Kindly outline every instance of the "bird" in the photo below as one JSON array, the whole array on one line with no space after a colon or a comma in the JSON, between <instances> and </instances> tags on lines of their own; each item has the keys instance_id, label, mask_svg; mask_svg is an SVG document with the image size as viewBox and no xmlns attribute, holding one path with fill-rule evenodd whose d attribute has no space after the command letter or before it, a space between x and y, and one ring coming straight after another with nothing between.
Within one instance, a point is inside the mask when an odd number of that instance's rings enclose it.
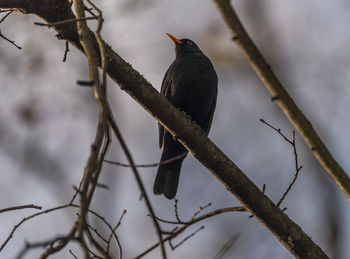
<instances>
[{"instance_id":1,"label":"bird","mask_svg":"<svg viewBox=\"0 0 350 259\"><path fill-rule=\"evenodd\" d=\"M165 96L176 108L186 113L189 118L198 124L207 136L211 126L216 105L218 78L213 66L210 60L191 39L178 39L169 33L166 33L175 44L175 49L176 57L168 69L162 82L161 89L161 94ZM188 152L183 145L174 138L162 125L158 123L159 135L159 147L163 149L153 187L154 194L159 195L163 194L166 198L171 199L175 198L177 191L182 164Z\"/></svg>"}]
</instances>

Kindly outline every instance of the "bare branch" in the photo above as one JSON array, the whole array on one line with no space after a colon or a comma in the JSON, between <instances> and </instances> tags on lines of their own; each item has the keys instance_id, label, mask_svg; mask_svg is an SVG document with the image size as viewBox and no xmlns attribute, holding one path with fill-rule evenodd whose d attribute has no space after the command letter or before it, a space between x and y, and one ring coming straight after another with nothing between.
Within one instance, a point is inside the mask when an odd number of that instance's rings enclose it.
<instances>
[{"instance_id":1,"label":"bare branch","mask_svg":"<svg viewBox=\"0 0 350 259\"><path fill-rule=\"evenodd\" d=\"M113 227L112 226L105 218L95 211L90 209L88 209L88 212L92 214L101 220L108 228L116 241L118 246L120 250L120 256L121 254L121 247L118 236L117 236ZM70 204L70 206L77 208L81 207L80 206L75 204ZM107 250L106 250L108 255L109 251ZM124 212L122 215L125 214ZM122 216L120 219L121 220ZM119 221L117 224L118 225ZM110 241L109 239L108 242Z\"/></svg>"},{"instance_id":2,"label":"bare branch","mask_svg":"<svg viewBox=\"0 0 350 259\"><path fill-rule=\"evenodd\" d=\"M279 201L278 201L276 205L279 207L291 189L295 182L301 169L302 169L302 166L299 166L298 160L298 156L296 148L295 135L295 131L293 130L292 134L292 138L291 140L284 135L281 131L281 130L276 128L262 119L260 119L260 121L268 126L278 133L286 142L292 146L293 150L294 159L295 163L295 172L293 177L285 192L283 194Z\"/></svg>"},{"instance_id":3,"label":"bare branch","mask_svg":"<svg viewBox=\"0 0 350 259\"><path fill-rule=\"evenodd\" d=\"M113 235L116 236L115 232L120 225L122 220L122 219L126 213L128 211L124 210L121 215L116 225L111 232L107 242L107 250L106 248L107 253L109 253L111 238L112 240ZM122 258L122 248L118 238L116 238L117 245L119 249L119 258Z\"/></svg>"},{"instance_id":4,"label":"bare branch","mask_svg":"<svg viewBox=\"0 0 350 259\"><path fill-rule=\"evenodd\" d=\"M56 247L54 246L56 242L57 242L61 243L57 246L59 246L63 243L67 244L70 240L75 240L72 235L67 235L69 236L61 236L53 238L49 240L47 240L40 242L30 243L26 243L25 246L20 252L17 256L16 259L20 259L21 258L30 250L34 248L46 247L49 246L48 250L52 251L56 249ZM39 259L46 258L48 254L44 255L45 256L41 255Z\"/></svg>"},{"instance_id":5,"label":"bare branch","mask_svg":"<svg viewBox=\"0 0 350 259\"><path fill-rule=\"evenodd\" d=\"M41 210L42 208L43 207L32 204L28 204L30 205L23 205L10 207L2 209L0 209L0 214L5 212L10 211L24 209L31 208Z\"/></svg>"},{"instance_id":6,"label":"bare branch","mask_svg":"<svg viewBox=\"0 0 350 259\"><path fill-rule=\"evenodd\" d=\"M1 32L1 29L0 31L0 37L7 41L13 45L18 49L22 49L22 47L21 47L14 42L16 41L11 40L3 35Z\"/></svg>"},{"instance_id":7,"label":"bare branch","mask_svg":"<svg viewBox=\"0 0 350 259\"><path fill-rule=\"evenodd\" d=\"M94 47L94 40L91 36L90 31L86 23L87 18L86 18L84 13L85 7L82 0L73 0L74 6L77 17L76 21L80 42L84 49L85 54L88 56L88 60L90 80L94 82L92 89L99 108L99 119L95 139L93 143L83 178L82 188L80 194L81 199L80 214L77 223L78 235L86 255L89 250L83 241L83 236L85 232L89 240L105 258L111 258L104 249L95 239L92 235L87 226L87 220L86 218L92 198L98 182L98 178L100 174L103 160L110 144L110 139L107 121L107 115L108 111L106 102L106 98L104 86L100 84L98 69L98 55ZM104 58L104 52L100 51L100 55Z\"/></svg>"},{"instance_id":8,"label":"bare branch","mask_svg":"<svg viewBox=\"0 0 350 259\"><path fill-rule=\"evenodd\" d=\"M90 231L89 228L85 228L85 230L84 231L88 234L86 235L88 239L94 246L94 247L104 256L100 258L108 259L112 259L112 258L106 251L99 243L94 237ZM102 240L103 240L107 242L107 240L103 238ZM98 236L98 237L102 237L99 233ZM88 246L85 248L88 249ZM94 233L98 233L97 231ZM90 248L89 251L91 252ZM97 254L94 255L97 256Z\"/></svg>"},{"instance_id":9,"label":"bare branch","mask_svg":"<svg viewBox=\"0 0 350 259\"><path fill-rule=\"evenodd\" d=\"M108 240L102 236L99 232L97 228L92 227L89 223L87 223L87 227L93 231L99 238L107 244L108 242Z\"/></svg>"},{"instance_id":10,"label":"bare branch","mask_svg":"<svg viewBox=\"0 0 350 259\"><path fill-rule=\"evenodd\" d=\"M78 21L95 20L98 19L95 17L83 17L85 18L69 19L57 22L48 23L34 22L35 25L42 26L48 26L46 27L50 28L54 26L63 25L69 23L76 23Z\"/></svg>"},{"instance_id":11,"label":"bare branch","mask_svg":"<svg viewBox=\"0 0 350 259\"><path fill-rule=\"evenodd\" d=\"M6 239L2 244L0 247L0 252L1 252L13 236L15 231L16 231L18 227L19 227L25 222L35 217L52 212L58 210L69 207L69 204L64 205L60 206L59 206L46 210L33 214L22 219L19 223L15 225L10 233Z\"/></svg>"},{"instance_id":12,"label":"bare branch","mask_svg":"<svg viewBox=\"0 0 350 259\"><path fill-rule=\"evenodd\" d=\"M277 205L277 206L281 207L280 206L282 202L285 198L291 189L295 182L301 169L302 169L302 166L299 166L298 161L298 157L296 149L295 140L295 131L293 131L292 143L295 162L295 172L293 177L291 181L286 190L278 202Z\"/></svg>"},{"instance_id":13,"label":"bare branch","mask_svg":"<svg viewBox=\"0 0 350 259\"><path fill-rule=\"evenodd\" d=\"M13 10L6 10L7 14L5 15L4 16L0 21L0 24L10 15L15 11Z\"/></svg>"},{"instance_id":14,"label":"bare branch","mask_svg":"<svg viewBox=\"0 0 350 259\"><path fill-rule=\"evenodd\" d=\"M241 206L237 206L239 207L232 207L215 210L196 218L192 218L192 219L186 222L181 222L181 223L174 221L162 220L164 219L158 219L159 221L170 224L183 225L182 227L176 229L163 239L163 242L165 242L173 239L183 232L184 231L190 226L196 223L206 219L223 213L230 212L246 212L245 208ZM134 258L141 258L147 254L160 245L160 243L158 242L146 250L136 257Z\"/></svg>"},{"instance_id":15,"label":"bare branch","mask_svg":"<svg viewBox=\"0 0 350 259\"><path fill-rule=\"evenodd\" d=\"M265 121L266 120L260 119L260 121L268 126L274 130L283 137L285 141L292 145L293 145L293 142L286 137L281 131L281 129L278 129L273 126Z\"/></svg>"},{"instance_id":16,"label":"bare branch","mask_svg":"<svg viewBox=\"0 0 350 259\"><path fill-rule=\"evenodd\" d=\"M73 252L70 248L69 251L69 252L75 259L79 259L78 258Z\"/></svg>"},{"instance_id":17,"label":"bare branch","mask_svg":"<svg viewBox=\"0 0 350 259\"><path fill-rule=\"evenodd\" d=\"M177 220L177 222L181 224L182 222L180 219L178 211L178 205L177 207L178 201L177 199L174 199L174 213Z\"/></svg>"},{"instance_id":18,"label":"bare branch","mask_svg":"<svg viewBox=\"0 0 350 259\"><path fill-rule=\"evenodd\" d=\"M148 164L144 164L136 165L134 166L138 168L147 167L155 167L161 165L167 164L180 159L188 155L186 151L185 153L178 155L163 161L155 163ZM130 166L132 165L123 163L117 162L112 161L110 160L106 160L105 158L104 162L111 164L116 165L123 167L132 167Z\"/></svg>"},{"instance_id":19,"label":"bare branch","mask_svg":"<svg viewBox=\"0 0 350 259\"><path fill-rule=\"evenodd\" d=\"M204 226L202 226L196 230L192 233L184 238L183 240L178 243L179 244L173 245L171 242L171 240L169 240L169 244L172 250L174 250L185 242L196 234L200 231L204 229Z\"/></svg>"},{"instance_id":20,"label":"bare branch","mask_svg":"<svg viewBox=\"0 0 350 259\"><path fill-rule=\"evenodd\" d=\"M338 163L333 157L315 130L310 122L296 104L285 89L272 70L270 65L266 63L265 59L252 40L246 31L231 4L230 5L230 0L214 0L214 1L224 20L231 32L233 41L238 45L255 71L271 94L273 100L275 100L282 110L304 139L316 158L324 169L329 174L346 196L350 200L350 178Z\"/></svg>"},{"instance_id":21,"label":"bare branch","mask_svg":"<svg viewBox=\"0 0 350 259\"><path fill-rule=\"evenodd\" d=\"M227 255L227 253L233 245L239 238L241 234L239 233L237 233L233 235L223 246L214 257L213 259L219 259L223 258L226 253Z\"/></svg>"},{"instance_id":22,"label":"bare branch","mask_svg":"<svg viewBox=\"0 0 350 259\"><path fill-rule=\"evenodd\" d=\"M88 87L92 87L94 85L94 81L88 80L77 80L77 82L76 82L79 86Z\"/></svg>"},{"instance_id":23,"label":"bare branch","mask_svg":"<svg viewBox=\"0 0 350 259\"><path fill-rule=\"evenodd\" d=\"M114 119L111 114L110 112L109 114L109 122L127 158L131 167L133 173L137 182L148 211L156 230L158 237L160 241L161 249L163 258L166 258L166 254L164 245L162 239L162 232L156 218L156 214L155 214L147 194L141 178L136 167L130 152L124 140Z\"/></svg>"},{"instance_id":24,"label":"bare branch","mask_svg":"<svg viewBox=\"0 0 350 259\"><path fill-rule=\"evenodd\" d=\"M211 206L213 204L209 203L208 204L202 207L203 206L198 207L200 208L195 212L191 218L192 219L193 219L205 209Z\"/></svg>"},{"instance_id":25,"label":"bare branch","mask_svg":"<svg viewBox=\"0 0 350 259\"><path fill-rule=\"evenodd\" d=\"M63 58L63 60L61 61L66 62L67 55L69 51L69 44L67 40L65 43L65 50Z\"/></svg>"}]
</instances>

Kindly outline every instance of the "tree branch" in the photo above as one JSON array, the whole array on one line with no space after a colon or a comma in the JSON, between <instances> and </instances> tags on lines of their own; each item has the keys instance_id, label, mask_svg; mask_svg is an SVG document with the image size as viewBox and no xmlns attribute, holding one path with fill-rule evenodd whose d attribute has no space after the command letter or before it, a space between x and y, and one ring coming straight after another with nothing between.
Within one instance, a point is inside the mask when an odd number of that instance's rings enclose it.
<instances>
[{"instance_id":1,"label":"tree branch","mask_svg":"<svg viewBox=\"0 0 350 259\"><path fill-rule=\"evenodd\" d=\"M244 28L230 3L230 0L214 0L224 20L231 32L233 41L236 43L241 50L272 96L272 100L275 100L290 121L300 133L318 161L325 170L332 178L343 192L350 200L350 178L338 163L333 157L315 130L310 122L298 107L285 89L272 70L270 66L265 60L263 56L253 42Z\"/></svg>"},{"instance_id":2,"label":"tree branch","mask_svg":"<svg viewBox=\"0 0 350 259\"><path fill-rule=\"evenodd\" d=\"M218 209L205 214L198 217L192 217L189 221L183 222L178 219L178 215L176 216L177 220L178 221L171 221L158 218L156 219L158 220L165 223L169 224L182 225L181 227L177 228L172 232L164 238L163 242L169 241L169 242L183 232L190 226L206 219L223 213L232 212L246 212L245 208L241 206L235 206L237 207L233 207ZM135 258L141 258L147 254L160 245L160 243L158 242L150 247ZM175 213L176 215L176 210Z\"/></svg>"},{"instance_id":3,"label":"tree branch","mask_svg":"<svg viewBox=\"0 0 350 259\"><path fill-rule=\"evenodd\" d=\"M0 209L0 214L8 211L18 210L22 209L31 208L41 210L42 208L43 207L32 204L28 204L30 205L23 205L10 207L2 209Z\"/></svg>"},{"instance_id":4,"label":"tree branch","mask_svg":"<svg viewBox=\"0 0 350 259\"><path fill-rule=\"evenodd\" d=\"M84 232L87 232L89 240L94 244L97 249L101 252L99 245L89 234L86 217L93 195L97 182L98 176L101 170L102 161L109 144L109 135L107 121L107 111L104 104L105 100L105 96L104 91L100 83L98 71L99 58L97 54L98 53L94 46L94 42L95 38L87 26L85 18L85 7L82 0L73 0L74 5L77 18L76 27L79 35L79 39L85 54L87 56L89 69L90 79L93 83L92 89L99 108L99 116L97 129L95 139L92 145L89 157L85 169L83 178L84 178L80 195L81 201L80 214L77 223L77 230L79 239L82 243L84 251L86 248L83 243L83 238ZM102 147L104 139L106 144ZM62 25L59 23L52 23L57 24Z\"/></svg>"},{"instance_id":5,"label":"tree branch","mask_svg":"<svg viewBox=\"0 0 350 259\"><path fill-rule=\"evenodd\" d=\"M293 177L285 192L283 194L279 201L278 201L276 205L279 207L293 186L296 181L297 177L298 177L299 173L303 166L299 166L297 150L296 150L295 131L296 130L293 130L292 135L292 140L288 139L281 131L281 130L276 128L262 119L259 120L278 133L286 142L292 146L293 150L294 160L295 168L295 172Z\"/></svg>"},{"instance_id":6,"label":"tree branch","mask_svg":"<svg viewBox=\"0 0 350 259\"><path fill-rule=\"evenodd\" d=\"M109 56L106 50L104 43L100 35L103 21L102 17L102 13L91 1L87 0L99 13L98 19L99 23L96 32L92 35L86 23L84 11L85 12L84 5L82 0L73 0L74 5L78 20L77 27L81 44L88 58L90 76L90 80L94 82L93 88L94 94L99 106L100 112L100 116L99 123L101 123L101 129L103 131L102 127L106 127L108 123L117 137L127 158L132 167L136 179L139 186L147 208L149 212L152 216L152 220L156 230L156 232L161 243L161 248L162 258L167 259L165 247L162 241L161 229L155 218L155 214L138 172L135 166L131 155L113 117L106 95L106 68L108 67L107 58ZM101 86L99 81L98 68L98 64L101 64L103 72L103 81ZM85 215L87 212L88 205L82 213L81 218L83 224L80 228L80 235L82 235L81 229L85 229L84 225ZM89 205L93 194L89 195L87 201ZM104 156L100 156L102 158L99 162L99 167L101 167ZM95 48L94 43L97 43L98 49ZM84 208L84 203L82 200L82 211ZM90 240L94 241L90 235L88 235ZM99 248L97 243L93 242L97 248ZM94 188L90 191L93 193ZM104 250L98 249L102 252Z\"/></svg>"}]
</instances>

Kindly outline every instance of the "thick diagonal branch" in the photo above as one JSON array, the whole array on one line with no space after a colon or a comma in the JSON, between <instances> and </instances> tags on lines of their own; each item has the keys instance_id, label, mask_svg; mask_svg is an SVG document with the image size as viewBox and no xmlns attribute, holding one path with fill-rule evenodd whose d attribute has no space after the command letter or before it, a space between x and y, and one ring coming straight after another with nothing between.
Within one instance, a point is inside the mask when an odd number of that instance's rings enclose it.
<instances>
[{"instance_id":1,"label":"thick diagonal branch","mask_svg":"<svg viewBox=\"0 0 350 259\"><path fill-rule=\"evenodd\" d=\"M245 208L251 213L278 238L278 239L292 254L299 258L328 258L326 254L305 234L299 226L295 223L274 204L269 198L265 196L253 182L248 179L242 171L219 149L203 134L199 126L190 121L186 116L167 101L165 97L159 94L146 79L145 79L106 44L105 43L106 56L108 56L108 74L117 84L143 107L183 144L186 148L222 182L231 193L235 195ZM73 14L71 10L67 8L66 12L56 12L56 7L59 6L69 5L68 1L58 0L40 0L30 1L26 0L18 1L20 0L12 1L21 4L16 6L9 6L8 0L0 0L0 7L20 8L29 11L38 15L47 22L57 21L72 18ZM80 50L82 49L77 36L76 28L72 26L55 28L64 38ZM49 10L42 10L39 4L50 3L47 7ZM1 4L4 2L8 3L7 7ZM38 11L32 7L38 5ZM98 48L97 41L94 48Z\"/></svg>"},{"instance_id":2,"label":"thick diagonal branch","mask_svg":"<svg viewBox=\"0 0 350 259\"><path fill-rule=\"evenodd\" d=\"M266 61L245 30L230 3L230 0L214 0L225 21L231 32L234 41L240 48L253 68L265 85L271 94L273 99L277 102L279 106L302 136L316 158L325 170L332 178L343 192L350 200L350 178L338 163L333 157L315 130L310 122L298 107L288 93L284 88Z\"/></svg>"}]
</instances>

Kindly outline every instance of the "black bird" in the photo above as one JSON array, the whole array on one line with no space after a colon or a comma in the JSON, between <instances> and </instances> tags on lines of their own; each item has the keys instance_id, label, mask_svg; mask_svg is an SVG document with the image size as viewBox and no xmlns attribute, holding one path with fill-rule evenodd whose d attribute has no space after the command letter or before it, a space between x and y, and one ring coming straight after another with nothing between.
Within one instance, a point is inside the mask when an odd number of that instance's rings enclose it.
<instances>
[{"instance_id":1,"label":"black bird","mask_svg":"<svg viewBox=\"0 0 350 259\"><path fill-rule=\"evenodd\" d=\"M218 79L216 73L210 60L199 48L194 42L188 39L178 39L167 33L174 43L176 48L176 58L167 71L163 80L161 88L161 92L174 106L183 111L194 121L199 125L207 135L210 129L216 104ZM166 198L173 199L176 195L181 167L182 163L188 152L178 141L174 140L172 135L168 132L159 124L159 145L163 150L153 188L154 194L164 194Z\"/></svg>"}]
</instances>

